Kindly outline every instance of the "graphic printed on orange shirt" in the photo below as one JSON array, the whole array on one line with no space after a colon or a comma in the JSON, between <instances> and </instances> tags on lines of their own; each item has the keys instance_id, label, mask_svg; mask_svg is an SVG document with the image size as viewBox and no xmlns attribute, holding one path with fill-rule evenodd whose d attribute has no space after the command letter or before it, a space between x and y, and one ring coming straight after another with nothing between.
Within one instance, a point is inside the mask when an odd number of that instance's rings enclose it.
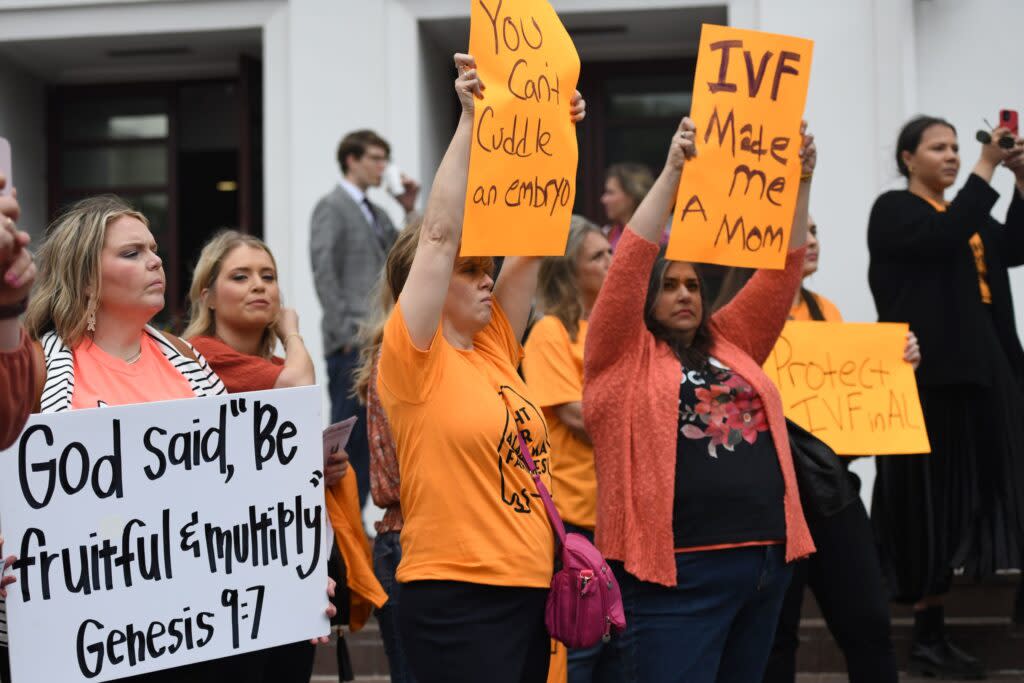
<instances>
[{"instance_id":1,"label":"graphic printed on orange shirt","mask_svg":"<svg viewBox=\"0 0 1024 683\"><path fill-rule=\"evenodd\" d=\"M497 449L498 457L497 461L499 476L501 501L517 513L528 514L533 512L535 499L539 500L541 495L535 490L529 490L525 487L515 490L506 477L506 469L517 468L530 472L521 455L518 433L522 433L538 472L551 493L551 481L549 463L549 440L546 422L542 419L540 409L509 385L502 385L498 392L507 400L506 417L501 440ZM530 426L540 424L543 431L542 438L538 441L535 437L537 432ZM515 404L521 404L512 412L508 411Z\"/></svg>"},{"instance_id":2,"label":"graphic printed on orange shirt","mask_svg":"<svg viewBox=\"0 0 1024 683\"><path fill-rule=\"evenodd\" d=\"M985 257L985 250L983 241L979 233L974 233L971 237L969 242L974 258L975 266L977 271L980 294L983 303L988 304L992 304L992 296L988 281L987 263Z\"/></svg>"}]
</instances>

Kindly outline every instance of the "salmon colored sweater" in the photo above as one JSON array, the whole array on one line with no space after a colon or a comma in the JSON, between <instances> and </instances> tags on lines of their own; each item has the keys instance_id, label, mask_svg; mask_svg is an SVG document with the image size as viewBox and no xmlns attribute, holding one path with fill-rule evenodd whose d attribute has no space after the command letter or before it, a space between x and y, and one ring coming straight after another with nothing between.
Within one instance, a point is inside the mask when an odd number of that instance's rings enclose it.
<instances>
[{"instance_id":1,"label":"salmon colored sweater","mask_svg":"<svg viewBox=\"0 0 1024 683\"><path fill-rule=\"evenodd\" d=\"M584 421L593 443L598 484L597 545L606 557L622 561L627 571L642 580L668 586L677 585L672 526L677 455L679 387L682 371L680 360L666 343L657 340L644 325L644 306L649 276L660 247L627 230L619 243L614 260L591 315L584 359ZM730 303L710 318L711 354L746 379L763 402L783 477L787 562L804 557L815 551L800 503L781 399L776 387L761 369L783 328L801 276L805 248L789 252L784 270L760 270Z\"/></svg>"}]
</instances>

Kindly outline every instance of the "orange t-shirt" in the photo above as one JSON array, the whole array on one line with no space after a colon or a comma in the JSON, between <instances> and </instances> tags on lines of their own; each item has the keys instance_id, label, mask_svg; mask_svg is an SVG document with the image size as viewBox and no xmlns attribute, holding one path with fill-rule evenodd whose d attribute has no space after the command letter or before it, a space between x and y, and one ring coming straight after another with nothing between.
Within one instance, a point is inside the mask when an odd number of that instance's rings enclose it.
<instances>
[{"instance_id":1,"label":"orange t-shirt","mask_svg":"<svg viewBox=\"0 0 1024 683\"><path fill-rule=\"evenodd\" d=\"M816 293L811 293L815 298L826 322L842 322L843 320L841 313L834 303L825 297ZM811 321L812 317L807 303L801 298L799 304L791 308L789 315L789 319L799 321Z\"/></svg>"},{"instance_id":2,"label":"orange t-shirt","mask_svg":"<svg viewBox=\"0 0 1024 683\"><path fill-rule=\"evenodd\" d=\"M141 354L138 360L130 364L105 352L87 338L72 351L74 360L74 383L71 405L71 409L80 409L133 404L196 397L189 383L174 367L161 351L156 342L144 332L141 338Z\"/></svg>"},{"instance_id":3,"label":"orange t-shirt","mask_svg":"<svg viewBox=\"0 0 1024 683\"><path fill-rule=\"evenodd\" d=\"M545 511L526 466L519 461L517 427L522 430L546 485L550 487L548 429L541 410L527 398L527 388L515 370L523 352L501 307L495 302L491 322L473 338L473 350L457 350L443 337L440 324L427 351L414 347L399 305L393 310L385 326L377 381L381 402L387 414L396 443L401 476L400 497L405 520L400 539L404 554L397 570L397 581L451 580L490 585L548 588L553 570L554 540ZM502 390L514 412L508 412Z\"/></svg>"},{"instance_id":4,"label":"orange t-shirt","mask_svg":"<svg viewBox=\"0 0 1024 683\"><path fill-rule=\"evenodd\" d=\"M584 344L588 321L579 320L579 331L575 343L570 339L567 329L556 316L546 316L535 324L526 342L523 363L523 372L532 396L542 408L549 427L552 450L552 476L558 509L564 520L577 526L593 529L596 522L596 507L597 487L592 446L571 431L555 414L553 407L563 404L582 401Z\"/></svg>"}]
</instances>

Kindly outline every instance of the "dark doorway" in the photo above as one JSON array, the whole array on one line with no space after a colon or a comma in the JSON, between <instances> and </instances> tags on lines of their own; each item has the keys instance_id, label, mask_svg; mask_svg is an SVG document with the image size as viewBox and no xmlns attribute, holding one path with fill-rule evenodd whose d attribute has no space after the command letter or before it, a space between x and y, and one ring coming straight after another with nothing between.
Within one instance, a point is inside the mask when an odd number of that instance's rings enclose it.
<instances>
[{"instance_id":1,"label":"dark doorway","mask_svg":"<svg viewBox=\"0 0 1024 683\"><path fill-rule=\"evenodd\" d=\"M101 193L115 193L129 201L148 218L162 254L168 281L166 306L156 322L171 329L181 330L187 311L187 294L193 265L201 247L218 229L231 228L262 235L262 192L256 180L262 176L262 154L259 146L262 102L260 88L242 78L164 83L54 87L49 94L49 210L51 219L74 200ZM259 76L259 69L250 62L241 71Z\"/></svg>"},{"instance_id":2,"label":"dark doorway","mask_svg":"<svg viewBox=\"0 0 1024 683\"><path fill-rule=\"evenodd\" d=\"M645 164L656 175L662 169L672 133L676 130L681 117L689 113L692 96L695 59L671 59L628 62L589 62L582 65L579 89L586 94L588 106L587 117L579 128L580 159L575 210L602 225L607 220L599 200L603 187L605 171L610 164L628 161Z\"/></svg>"}]
</instances>

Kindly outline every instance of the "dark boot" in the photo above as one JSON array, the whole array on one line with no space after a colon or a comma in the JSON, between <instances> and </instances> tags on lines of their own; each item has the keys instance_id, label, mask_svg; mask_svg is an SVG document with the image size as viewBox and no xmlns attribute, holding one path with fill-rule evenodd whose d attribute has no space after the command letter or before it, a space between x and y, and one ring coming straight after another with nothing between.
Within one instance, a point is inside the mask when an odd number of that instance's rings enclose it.
<instances>
[{"instance_id":1,"label":"dark boot","mask_svg":"<svg viewBox=\"0 0 1024 683\"><path fill-rule=\"evenodd\" d=\"M915 619L913 637L908 664L908 669L911 674L942 679L960 679L977 680L986 678L986 671L979 660L956 647L947 638L944 626L944 612L941 605L914 612Z\"/></svg>"}]
</instances>

